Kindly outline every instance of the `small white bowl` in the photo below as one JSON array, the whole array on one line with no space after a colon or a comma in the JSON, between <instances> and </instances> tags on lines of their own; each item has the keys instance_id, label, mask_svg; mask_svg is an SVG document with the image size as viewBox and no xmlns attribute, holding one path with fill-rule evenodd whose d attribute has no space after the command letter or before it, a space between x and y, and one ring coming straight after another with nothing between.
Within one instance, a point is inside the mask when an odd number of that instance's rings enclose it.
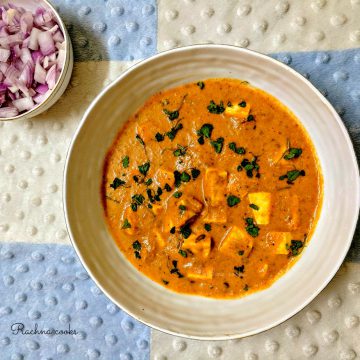
<instances>
[{"instance_id":1,"label":"small white bowl","mask_svg":"<svg viewBox=\"0 0 360 360\"><path fill-rule=\"evenodd\" d=\"M86 112L72 142L67 159L64 180L64 197L66 221L73 244L83 264L94 280L110 299L137 319L153 327L173 334L199 339L227 339L248 336L268 329L288 319L307 305L330 281L340 266L351 244L359 212L359 172L353 147L348 134L339 116L329 103L311 83L289 67L264 55L236 47L217 45L198 45L164 52L137 64L123 74L97 97ZM298 262L283 276L267 289L239 299L221 300L180 294L170 291L147 278L131 265L117 247L107 228L104 218L100 192L104 157L119 130L129 116L135 112L149 96L161 90L182 84L215 77L231 77L247 80L254 86L271 93L295 113L308 132L316 148L324 176L324 196L321 214L313 236Z\"/></svg>"},{"instance_id":2,"label":"small white bowl","mask_svg":"<svg viewBox=\"0 0 360 360\"><path fill-rule=\"evenodd\" d=\"M44 112L56 103L65 91L69 83L72 73L74 60L73 59L73 52L71 40L64 23L58 13L50 2L46 0L15 0L9 2L17 6L22 7L27 10L34 12L39 7L44 7L45 9L49 9L54 13L57 22L64 36L66 48L65 56L66 56L63 68L56 84L49 96L42 103L38 104L30 110L14 117L4 118L0 118L0 121L6 121L31 118Z\"/></svg>"}]
</instances>

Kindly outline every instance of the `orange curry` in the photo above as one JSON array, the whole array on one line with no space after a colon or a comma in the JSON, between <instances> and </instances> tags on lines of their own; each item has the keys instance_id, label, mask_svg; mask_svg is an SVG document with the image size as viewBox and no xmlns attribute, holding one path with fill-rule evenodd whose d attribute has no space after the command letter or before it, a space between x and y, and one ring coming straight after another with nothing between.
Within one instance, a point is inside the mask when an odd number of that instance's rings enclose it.
<instances>
[{"instance_id":1,"label":"orange curry","mask_svg":"<svg viewBox=\"0 0 360 360\"><path fill-rule=\"evenodd\" d=\"M291 112L272 96L241 81L233 79L210 79L177 87L155 94L126 122L109 151L105 161L102 190L106 220L113 236L122 252L137 269L155 281L176 292L220 298L234 298L268 287L291 266L306 245L315 226L322 199L322 177L315 150L305 130Z\"/></svg>"}]
</instances>

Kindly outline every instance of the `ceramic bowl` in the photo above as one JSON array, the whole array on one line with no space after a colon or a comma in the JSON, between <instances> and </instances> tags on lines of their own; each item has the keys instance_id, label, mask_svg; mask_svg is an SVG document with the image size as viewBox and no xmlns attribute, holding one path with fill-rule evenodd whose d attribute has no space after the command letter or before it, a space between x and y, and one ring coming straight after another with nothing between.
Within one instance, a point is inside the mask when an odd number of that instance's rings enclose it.
<instances>
[{"instance_id":1,"label":"ceramic bowl","mask_svg":"<svg viewBox=\"0 0 360 360\"><path fill-rule=\"evenodd\" d=\"M72 73L74 60L73 59L73 52L71 40L64 23L58 13L48 0L15 0L13 1L5 1L17 6L22 7L27 10L34 12L38 7L42 7L46 9L50 9L54 14L57 22L64 36L66 48L66 56L63 68L61 72L58 80L50 95L42 103L38 104L30 110L14 117L6 118L0 118L0 121L6 121L31 118L40 114L47 110L57 102L68 86Z\"/></svg>"},{"instance_id":2,"label":"ceramic bowl","mask_svg":"<svg viewBox=\"0 0 360 360\"><path fill-rule=\"evenodd\" d=\"M217 45L200 45L180 48L159 54L137 64L125 72L115 81L101 92L86 112L72 142L66 163L64 197L67 226L74 246L84 266L97 284L111 300L131 315L146 324L169 333L196 339L224 339L237 338L258 333L285 321L307 305L330 281L342 263L351 243L358 217L359 201L359 174L355 154L348 134L339 116L329 103L311 83L289 67L264 55L237 47ZM148 97L161 90L187 83L214 77L230 77L249 81L254 86L262 89L273 95L294 112L309 134L315 146L322 168L324 179L324 194L322 210L316 229L311 240L299 260L288 272L267 289L239 299L222 300L179 294L166 289L144 276L131 265L118 249L107 228L103 212L100 193L104 158L117 133L128 117L136 111Z\"/></svg>"}]
</instances>

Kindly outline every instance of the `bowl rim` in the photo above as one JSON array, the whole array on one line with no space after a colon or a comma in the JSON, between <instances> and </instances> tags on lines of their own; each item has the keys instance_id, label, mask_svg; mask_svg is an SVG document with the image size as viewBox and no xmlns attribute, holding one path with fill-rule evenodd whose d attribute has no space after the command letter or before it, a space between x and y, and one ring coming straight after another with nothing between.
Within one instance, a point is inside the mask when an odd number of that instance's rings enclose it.
<instances>
[{"instance_id":1,"label":"bowl rim","mask_svg":"<svg viewBox=\"0 0 360 360\"><path fill-rule=\"evenodd\" d=\"M344 261L352 242L359 216L360 200L360 178L359 167L355 151L349 134L344 124L339 115L331 104L311 82L298 72L280 61L269 56L256 51L232 45L220 44L195 44L176 48L159 52L134 64L124 71L114 80L111 83L104 87L91 103L85 112L74 134L69 146L64 167L63 180L63 208L66 226L68 231L71 242L82 264L95 283L113 303L135 319L148 326L164 333L185 338L197 340L226 340L242 338L255 335L276 327L294 316L303 309L321 293L333 278ZM275 320L264 326L248 332L240 334L208 336L200 336L189 334L176 332L153 324L143 319L141 314L136 314L128 309L126 305L120 304L107 292L89 268L78 247L72 232L71 223L70 225L67 203L68 184L67 182L70 159L77 139L82 127L88 118L89 115L106 93L118 84L125 77L135 70L150 62L173 53L185 52L189 50L205 49L209 48L221 50L226 49L236 50L240 53L251 53L256 56L282 67L284 70L289 71L318 95L320 100L334 116L346 141L346 144L351 152L352 167L354 168L357 180L355 185L356 191L355 197L357 204L357 210L353 216L352 224L349 234L351 234L344 243L342 252L339 254L331 272L326 276L316 290L309 296L297 307L280 318Z\"/></svg>"},{"instance_id":2,"label":"bowl rim","mask_svg":"<svg viewBox=\"0 0 360 360\"><path fill-rule=\"evenodd\" d=\"M22 119L26 119L33 116L38 115L47 109L47 104L53 97L56 92L62 85L65 80L66 76L68 70L72 68L71 64L72 52L72 48L71 39L67 31L65 24L60 16L58 12L52 4L47 0L36 0L41 2L53 12L56 17L56 19L61 30L63 32L65 45L65 62L57 82L52 90L50 95L42 102L38 104L30 110L16 116L7 118L0 118L0 121L9 121ZM45 107L42 111L41 107ZM39 112L35 115L34 112ZM39 6L43 6L40 3Z\"/></svg>"}]
</instances>

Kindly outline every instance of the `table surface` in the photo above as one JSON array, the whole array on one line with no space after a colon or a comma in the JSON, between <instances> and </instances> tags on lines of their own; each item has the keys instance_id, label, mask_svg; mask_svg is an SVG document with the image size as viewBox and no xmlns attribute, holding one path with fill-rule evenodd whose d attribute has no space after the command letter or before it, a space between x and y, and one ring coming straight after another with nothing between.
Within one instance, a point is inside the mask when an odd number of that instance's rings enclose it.
<instances>
[{"instance_id":1,"label":"table surface","mask_svg":"<svg viewBox=\"0 0 360 360\"><path fill-rule=\"evenodd\" d=\"M273 329L252 337L234 341L204 342L182 339L153 330L135 321L107 299L87 275L70 244L62 209L62 182L64 162L69 144L84 111L101 89L134 63L163 50L185 45L208 42L237 45L266 53L292 67L308 78L329 100L341 116L350 133L358 155L360 151L360 7L360 0L157 0L54 0L72 38L75 57L74 73L68 89L56 105L45 113L31 120L0 122L0 285L0 335L1 359L154 359L158 360L233 359L333 359L350 360L360 357L360 238L357 234L343 266L327 288L307 307L291 319ZM33 328L35 323L42 329L75 329L77 333L72 335L15 335L10 328L15 323L22 323L28 328Z\"/></svg>"}]
</instances>

